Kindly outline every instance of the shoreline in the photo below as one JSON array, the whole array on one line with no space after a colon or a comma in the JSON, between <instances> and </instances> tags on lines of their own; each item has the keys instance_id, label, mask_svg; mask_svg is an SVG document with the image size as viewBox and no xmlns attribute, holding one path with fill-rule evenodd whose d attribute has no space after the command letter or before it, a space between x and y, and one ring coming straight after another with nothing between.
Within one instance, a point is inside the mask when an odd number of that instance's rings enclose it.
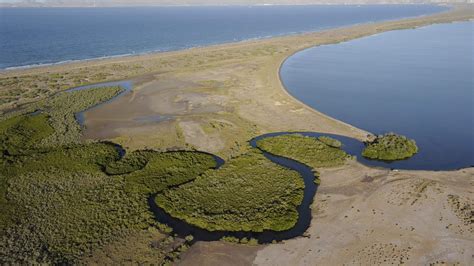
<instances>
[{"instance_id":1,"label":"shoreline","mask_svg":"<svg viewBox=\"0 0 474 266\"><path fill-rule=\"evenodd\" d=\"M121 59L125 60L142 59L142 57L149 57L198 50L200 49L225 48L229 46L265 41L270 41L275 39L297 37L307 35L315 34L326 31L343 29L357 26L370 25L389 22L394 22L439 15L451 12L460 6L464 6L464 4L452 4L434 3L430 4L424 3L409 3L405 4L365 4L368 5L426 5L446 7L446 9L435 13L413 16L401 17L401 18L364 22L339 26L333 27L327 27L314 30L285 33L276 35L259 37L244 39L237 41L222 42L193 46L186 48L179 49L161 50L158 49L154 50L137 53L130 53L91 58L79 59L72 59L49 63L43 63L19 66L0 68L0 76L24 71L45 69L46 68L65 67L77 65L100 63L111 63ZM356 3L351 6L358 6ZM327 6L323 4L322 6Z\"/></svg>"},{"instance_id":2,"label":"shoreline","mask_svg":"<svg viewBox=\"0 0 474 266\"><path fill-rule=\"evenodd\" d=\"M208 4L192 5L193 4L185 5L187 4L179 5L127 5L109 6L105 5L101 6L89 6L85 5L81 6L78 5L74 6L53 6L55 5L47 6L26 6L4 5L0 5L0 8L52 8L104 8L132 8L155 7L240 7L244 6L245 7L249 6L253 7L270 6L317 6L348 5L364 6L373 5L430 5L434 4L439 5L450 5L450 3L445 3L441 2L437 3L427 2L412 2L402 3L390 2L386 3L382 2L369 3L365 2L358 3L354 3L342 3L338 4L330 3L316 3L300 4L296 3L280 4L230 4L212 5Z\"/></svg>"},{"instance_id":3,"label":"shoreline","mask_svg":"<svg viewBox=\"0 0 474 266\"><path fill-rule=\"evenodd\" d=\"M125 96L114 102L85 113L86 125L85 138L114 140L130 149L178 147L190 147L226 157L244 152L247 139L266 133L288 131L312 131L347 136L363 141L367 139L369 132L329 116L304 104L289 93L281 80L280 71L285 61L294 54L311 47L334 44L389 31L420 27L435 24L473 19L473 5L454 5L451 9L435 14L412 18L347 26L301 34L191 48L183 50L78 62L51 66L0 71L0 79L15 81L14 86L1 88L12 90L26 88L44 88L45 93L32 98L18 97L16 101L0 107L0 112L33 102L68 88L111 81L132 80L136 85L129 96ZM168 115L172 119L155 125L136 122L137 117L151 117L161 115ZM59 85L51 89L50 78ZM36 93L39 89L32 89L30 93ZM26 84L22 84L23 79L29 79ZM42 78L45 82L38 84ZM156 132L162 133L159 137Z\"/></svg>"},{"instance_id":4,"label":"shoreline","mask_svg":"<svg viewBox=\"0 0 474 266\"><path fill-rule=\"evenodd\" d=\"M361 131L361 130L367 133L365 138L363 139L358 139L363 142L364 142L368 140L371 135L373 135L374 134L370 132L363 129L360 129L348 123L330 116L310 106L293 96L285 86L281 77L281 71L284 64L288 59L297 53L301 52L307 49L310 49L318 46L314 46L312 47L306 48L295 52L290 55L282 60L278 68L277 73L281 89L287 97L291 98L294 101L305 107L308 110L320 116L322 116L333 121L333 122L341 124L341 125L349 127L352 130L357 131Z\"/></svg>"},{"instance_id":5,"label":"shoreline","mask_svg":"<svg viewBox=\"0 0 474 266\"><path fill-rule=\"evenodd\" d=\"M268 40L283 37L289 37L307 34L314 34L322 31L338 29L368 24L372 24L418 18L445 13L454 9L456 5L450 4L432 3L434 4L423 3L419 4L415 3L409 3L407 4L377 4L380 5L424 5L446 7L446 9L438 12L414 16L400 17L400 18L375 21L364 22L333 27L325 27L318 29L305 31L291 32L274 35L257 37L233 41L228 41L192 46L185 48L181 48L165 50L155 49L137 53L129 53L81 59L69 59L61 61L48 63L40 63L27 65L13 66L4 68L0 68L0 74L12 71L18 71L41 68L59 66L80 63L85 63L97 61L110 60L124 58L131 58L145 56L151 56L159 54L174 52L182 52L194 49L222 46L255 41ZM335 4L330 4L336 6L342 6ZM356 3L351 6L358 6ZM365 4L370 6L375 4ZM258 6L265 6L263 5L255 5Z\"/></svg>"}]
</instances>

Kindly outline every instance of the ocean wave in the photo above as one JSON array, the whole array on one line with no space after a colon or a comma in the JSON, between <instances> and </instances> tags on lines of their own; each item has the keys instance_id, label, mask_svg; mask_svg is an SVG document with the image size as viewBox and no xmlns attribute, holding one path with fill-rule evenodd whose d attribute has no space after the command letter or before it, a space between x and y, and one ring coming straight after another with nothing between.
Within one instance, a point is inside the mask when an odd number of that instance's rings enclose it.
<instances>
[{"instance_id":1,"label":"ocean wave","mask_svg":"<svg viewBox=\"0 0 474 266\"><path fill-rule=\"evenodd\" d=\"M0 68L2 70L11 70L26 69L38 67L52 66L65 64L72 63L84 62L98 60L117 58L132 56L146 54L148 53L128 53L126 54L115 55L107 56L97 57L81 59L70 59L56 62L48 63L38 63L25 65L8 67L4 68ZM158 51L153 51L156 52L160 52L160 50L156 50Z\"/></svg>"}]
</instances>

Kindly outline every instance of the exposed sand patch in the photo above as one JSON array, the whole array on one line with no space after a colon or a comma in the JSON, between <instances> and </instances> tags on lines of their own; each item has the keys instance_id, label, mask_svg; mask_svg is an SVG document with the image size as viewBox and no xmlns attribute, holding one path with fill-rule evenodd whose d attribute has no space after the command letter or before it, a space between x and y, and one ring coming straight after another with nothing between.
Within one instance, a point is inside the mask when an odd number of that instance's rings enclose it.
<instances>
[{"instance_id":1,"label":"exposed sand patch","mask_svg":"<svg viewBox=\"0 0 474 266\"><path fill-rule=\"evenodd\" d=\"M188 266L202 265L211 266L233 265L238 266L252 265L253 260L258 252L262 247L258 246L250 246L218 242L213 242L209 243L199 242L192 246L192 249L185 254L182 259L177 265Z\"/></svg>"},{"instance_id":2,"label":"exposed sand patch","mask_svg":"<svg viewBox=\"0 0 474 266\"><path fill-rule=\"evenodd\" d=\"M179 123L180 128L182 129L185 141L195 147L199 150L207 150L214 153L219 151L224 147L224 143L221 140L218 134L207 134L203 129L199 123L192 121L184 121Z\"/></svg>"},{"instance_id":3,"label":"exposed sand patch","mask_svg":"<svg viewBox=\"0 0 474 266\"><path fill-rule=\"evenodd\" d=\"M474 182L474 168L451 172L399 171L398 172L369 168L356 163L351 163L342 168L321 171L321 185L317 192L313 206L313 220L307 234L310 238L302 238L286 241L282 244L268 246L259 252L255 261L256 265L353 265L394 264L407 263L411 265L425 265L436 262L459 263L470 266L474 252L474 237L472 219L469 223L466 213L472 208L472 203L468 203L467 199L472 200L472 186ZM460 204L450 202L451 194L466 200Z\"/></svg>"},{"instance_id":4,"label":"exposed sand patch","mask_svg":"<svg viewBox=\"0 0 474 266\"><path fill-rule=\"evenodd\" d=\"M183 256L182 264L187 265L197 259L211 257L223 265L382 265L394 264L423 265L436 265L449 264L472 265L474 245L473 200L474 168L443 172L417 171L393 171L368 167L352 161L342 167L321 170L321 183L313 204L313 219L310 227L304 236L277 244L265 245L260 249L250 253L242 251L233 244L210 242L202 242L192 247L189 252L192 256ZM226 256L233 256L234 260L226 262ZM248 262L254 257L254 262ZM228 250L221 247L228 246Z\"/></svg>"}]
</instances>

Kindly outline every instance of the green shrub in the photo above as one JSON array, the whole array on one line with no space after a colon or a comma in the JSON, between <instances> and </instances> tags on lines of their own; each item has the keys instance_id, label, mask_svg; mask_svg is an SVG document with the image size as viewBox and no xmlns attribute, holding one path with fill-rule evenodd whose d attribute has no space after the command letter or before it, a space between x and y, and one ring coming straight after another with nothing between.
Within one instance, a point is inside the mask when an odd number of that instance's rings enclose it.
<instances>
[{"instance_id":1,"label":"green shrub","mask_svg":"<svg viewBox=\"0 0 474 266\"><path fill-rule=\"evenodd\" d=\"M223 236L221 239L222 241L230 243L239 243L240 239L237 238L232 236Z\"/></svg>"},{"instance_id":2,"label":"green shrub","mask_svg":"<svg viewBox=\"0 0 474 266\"><path fill-rule=\"evenodd\" d=\"M318 140L331 147L337 148L341 148L342 147L342 143L339 141L330 137L325 136L321 136L317 138L319 139Z\"/></svg>"}]
</instances>

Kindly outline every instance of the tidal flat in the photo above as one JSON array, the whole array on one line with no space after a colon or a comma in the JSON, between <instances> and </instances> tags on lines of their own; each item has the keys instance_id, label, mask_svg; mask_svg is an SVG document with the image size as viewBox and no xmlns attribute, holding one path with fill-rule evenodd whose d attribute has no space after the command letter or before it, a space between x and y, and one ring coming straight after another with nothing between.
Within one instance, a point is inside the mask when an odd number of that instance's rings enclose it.
<instances>
[{"instance_id":1,"label":"tidal flat","mask_svg":"<svg viewBox=\"0 0 474 266\"><path fill-rule=\"evenodd\" d=\"M34 177L26 175L11 181L17 185L9 187L11 195L23 199L20 203L29 208L40 210L31 222L47 219L53 223L69 224L68 218L82 217L83 213L98 214L99 220L91 220L91 228L105 220L111 227L100 232L107 237L107 242L97 241L96 235L67 233L70 238L60 240L46 223L37 239L26 238L2 252L26 247L31 250L41 248L40 240L48 239L55 254L67 254L56 261L79 260L100 262L109 261L107 250L118 256L131 245L144 257L132 257L132 261L142 262L157 254L151 255L151 247L164 252L159 257L162 261L172 260L180 254L182 264L202 263L220 265L228 255L260 265L334 263L383 263L384 259L396 262L433 263L440 261L451 263L469 263L473 246L473 233L468 211L473 204L469 190L474 181L472 168L446 172L418 171L396 171L367 167L355 162L349 162L334 168L321 170L321 184L311 210L313 217L310 227L304 236L278 244L244 248L230 243L202 242L186 251L185 240L172 237L163 228L159 233L147 227L151 224L149 211L143 203L143 195L123 195L126 178L115 184L102 172L94 172L103 167L85 165L99 176L65 175L65 179L51 179L44 175ZM131 93L85 113L85 127L76 141L107 140L121 144L128 151L152 149L158 151L192 149L214 153L227 159L236 158L251 151L247 140L264 133L279 131L313 131L338 134L366 141L368 132L331 118L297 101L286 93L279 79L279 68L285 58L298 51L312 46L335 43L382 32L473 18L472 6L460 6L448 12L424 17L360 25L293 36L191 49L183 51L31 69L2 72L0 78L2 91L6 96L2 98L2 118L8 116L13 109L22 111L64 89L85 84L118 80L132 80L135 86ZM38 187L46 186L38 196L60 201L67 195L67 204L58 210L40 201L28 202L21 196L30 192L31 184ZM160 123L137 123L134 115L166 115L174 118ZM85 196L91 204L66 217L61 213ZM84 259L81 245L65 245L63 241L74 243L90 242L97 246ZM100 212L90 208L94 202L108 202L112 207ZM76 192L82 180L88 186L97 184L99 188ZM126 169L139 169L141 157L137 155ZM122 173L123 165L117 163L108 167L114 173ZM117 233L114 228L132 226L133 231ZM60 188L68 193L46 193L51 188ZM31 237L27 223L19 232ZM106 153L113 157L118 156L109 146ZM152 245L141 245L143 239L151 239ZM50 210L55 210L54 215L43 217ZM17 232L11 231L9 236L14 237ZM115 204L127 207L117 209ZM105 188L108 194L99 193Z\"/></svg>"}]
</instances>

